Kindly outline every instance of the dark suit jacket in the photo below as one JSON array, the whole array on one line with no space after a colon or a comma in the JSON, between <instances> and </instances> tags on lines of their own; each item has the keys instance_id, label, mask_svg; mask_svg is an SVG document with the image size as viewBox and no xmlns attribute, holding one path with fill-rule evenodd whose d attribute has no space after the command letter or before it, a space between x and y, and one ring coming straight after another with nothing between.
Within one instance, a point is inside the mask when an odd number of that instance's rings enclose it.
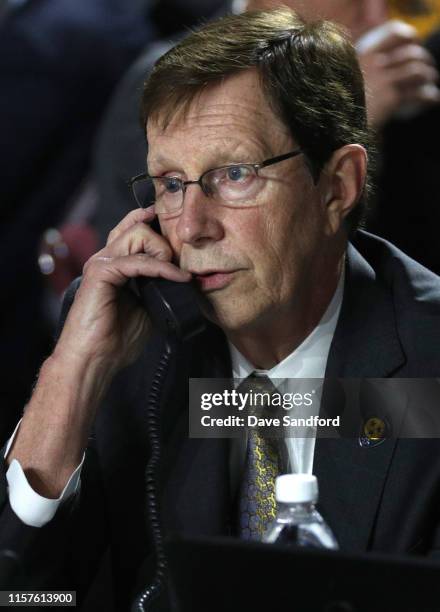
<instances>
[{"instance_id":1,"label":"dark suit jacket","mask_svg":"<svg viewBox=\"0 0 440 612\"><path fill-rule=\"evenodd\" d=\"M146 426L146 397L163 345L160 337L155 337L137 363L119 374L98 416L82 476L81 492L75 502L66 506L49 525L39 529L24 526L13 513L4 495L0 526L0 546L18 549L32 578L31 584L62 585L84 591L104 551L110 544L114 596L118 609L126 609L130 600L146 583L154 568L145 516L147 501L144 483L145 464L149 455ZM362 448L356 439L319 439L316 446L314 469L320 484L320 509L334 531L342 549L348 551L417 552L435 554L440 544L438 531L440 492L440 444L438 440L387 440L374 448ZM440 372L440 280L389 244L360 231L348 249L345 290L340 317L330 351L326 375L342 377L435 377ZM186 345L173 357L162 412L162 460L159 483L162 526L165 533L179 532L188 535L224 535L233 532L233 496L230 488L228 439L188 439L187 377L226 377L230 375L229 355L223 334L213 326Z\"/></svg>"}]
</instances>

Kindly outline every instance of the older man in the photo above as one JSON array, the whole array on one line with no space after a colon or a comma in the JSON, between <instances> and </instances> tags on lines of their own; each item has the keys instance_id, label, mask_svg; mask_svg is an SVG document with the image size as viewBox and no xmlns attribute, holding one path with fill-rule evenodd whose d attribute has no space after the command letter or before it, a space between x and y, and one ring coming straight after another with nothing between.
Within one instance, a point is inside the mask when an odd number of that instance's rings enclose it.
<instances>
[{"instance_id":1,"label":"older man","mask_svg":"<svg viewBox=\"0 0 440 612\"><path fill-rule=\"evenodd\" d=\"M110 542L115 578L115 599L120 610L151 580L157 561L162 576L163 562L151 482L145 497L144 470L148 456L157 449L156 428L151 450L146 442L145 401L164 344L154 335L148 314L126 286L130 278L157 277L196 285L208 328L174 354L162 409L163 460L158 486L163 530L195 534L241 534L235 510L240 503L242 477L252 456L233 457L229 441L188 439L188 377L245 377L256 370L272 378L339 376L343 377L432 376L439 374L439 280L389 244L355 229L365 195L368 135L362 77L353 48L337 28L326 22L306 24L288 9L231 16L195 32L159 60L145 88L143 107L149 144L148 172L134 182L155 189L155 205L129 213L110 234L106 247L89 260L53 355L44 363L37 386L16 435L7 448L9 499L5 498L1 522L1 546L22 551L32 584L55 584L61 573L64 584L84 590L104 549ZM428 455L439 448L435 441L409 445L389 439L371 450L353 440L312 440L301 449L288 449L290 471L314 471L320 480L322 508L344 550L427 551L434 548L435 519L425 520L438 494L439 459ZM143 514L146 503L152 509L153 539L159 546L154 557ZM86 452L79 494L77 490L80 465L95 422L95 435ZM423 500L413 494L415 481L423 491ZM158 218L161 234L150 226ZM347 241L352 234L357 248Z\"/></svg>"}]
</instances>

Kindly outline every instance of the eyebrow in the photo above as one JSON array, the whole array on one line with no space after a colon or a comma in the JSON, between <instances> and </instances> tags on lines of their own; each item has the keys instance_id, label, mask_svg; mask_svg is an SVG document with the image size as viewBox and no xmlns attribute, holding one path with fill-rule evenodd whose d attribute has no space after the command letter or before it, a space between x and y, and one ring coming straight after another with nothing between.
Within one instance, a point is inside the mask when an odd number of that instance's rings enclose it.
<instances>
[{"instance_id":1,"label":"eyebrow","mask_svg":"<svg viewBox=\"0 0 440 612\"><path fill-rule=\"evenodd\" d=\"M230 165L241 163L257 163L271 156L270 152L249 155L241 154L237 156L237 154L232 155L231 152L224 151L219 153L216 152L211 158L206 157L204 161L204 169L201 171L204 172L210 169ZM156 164L163 167L168 166L177 171L183 171L182 162L177 162L165 156L159 155L151 159L150 162L150 166ZM146 167L149 174L153 175L155 174L149 171L148 161L147 159Z\"/></svg>"},{"instance_id":2,"label":"eyebrow","mask_svg":"<svg viewBox=\"0 0 440 612\"><path fill-rule=\"evenodd\" d=\"M161 155L158 156L151 159L150 160L150 166L156 164L160 166L167 165L173 165L173 162L165 157ZM145 164L146 170L148 174L156 174L151 172L150 173L150 168L148 162L148 152L146 157Z\"/></svg>"}]
</instances>

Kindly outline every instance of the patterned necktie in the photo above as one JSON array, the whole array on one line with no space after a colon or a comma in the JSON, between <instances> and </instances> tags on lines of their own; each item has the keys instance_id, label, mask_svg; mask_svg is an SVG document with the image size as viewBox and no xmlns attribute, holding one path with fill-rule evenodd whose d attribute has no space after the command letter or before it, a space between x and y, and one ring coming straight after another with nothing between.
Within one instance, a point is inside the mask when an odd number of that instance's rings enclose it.
<instances>
[{"instance_id":1,"label":"patterned necktie","mask_svg":"<svg viewBox=\"0 0 440 612\"><path fill-rule=\"evenodd\" d=\"M275 480L280 471L279 466L279 458L276 441L264 437L255 429L250 429L249 433L244 474L241 486L239 505L239 529L240 537L244 539L260 540L268 525L275 517L276 513L275 486ZM240 385L239 390L250 390L272 394L276 389L267 376L259 375L254 372Z\"/></svg>"}]
</instances>

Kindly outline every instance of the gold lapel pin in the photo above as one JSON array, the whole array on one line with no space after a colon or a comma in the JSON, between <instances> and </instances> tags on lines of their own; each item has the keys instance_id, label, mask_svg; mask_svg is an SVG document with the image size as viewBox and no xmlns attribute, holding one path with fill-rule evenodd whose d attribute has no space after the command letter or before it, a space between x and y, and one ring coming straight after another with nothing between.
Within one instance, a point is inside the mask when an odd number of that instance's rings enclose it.
<instances>
[{"instance_id":1,"label":"gold lapel pin","mask_svg":"<svg viewBox=\"0 0 440 612\"><path fill-rule=\"evenodd\" d=\"M372 447L384 442L389 435L389 426L385 420L376 416L374 416L369 418L363 423L361 433L359 437L359 442L362 447Z\"/></svg>"}]
</instances>

